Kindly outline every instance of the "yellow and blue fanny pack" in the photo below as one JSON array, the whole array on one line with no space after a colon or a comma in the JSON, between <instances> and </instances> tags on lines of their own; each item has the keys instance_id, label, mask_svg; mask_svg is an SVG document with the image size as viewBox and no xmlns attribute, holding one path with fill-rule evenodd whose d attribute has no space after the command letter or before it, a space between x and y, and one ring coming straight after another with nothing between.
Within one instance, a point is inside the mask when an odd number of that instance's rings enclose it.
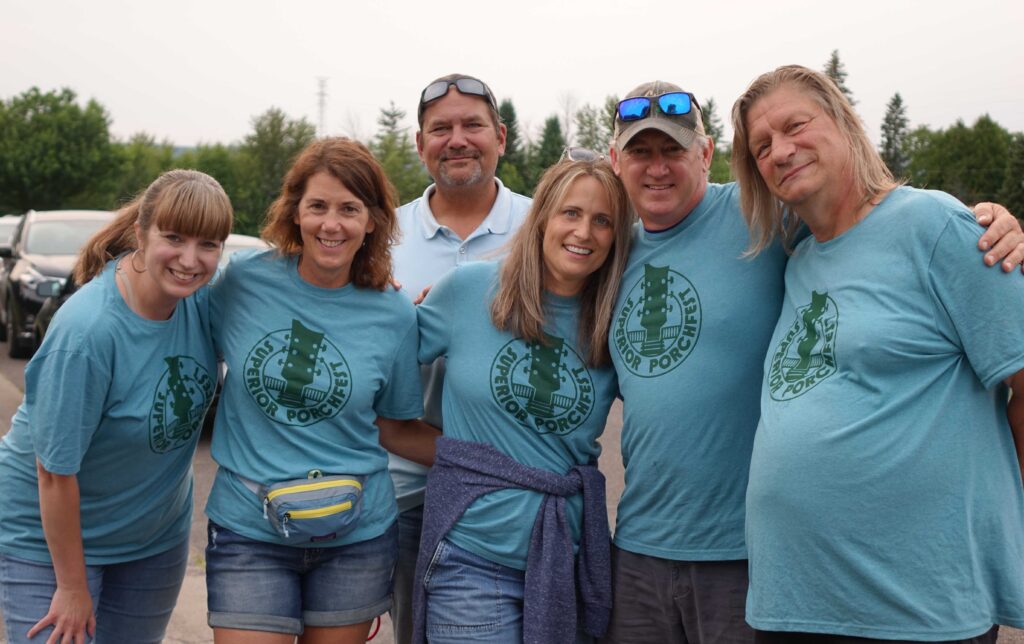
<instances>
[{"instance_id":1,"label":"yellow and blue fanny pack","mask_svg":"<svg viewBox=\"0 0 1024 644\"><path fill-rule=\"evenodd\" d=\"M246 486L257 494L262 502L264 518L268 520L278 534L291 546L333 540L347 533L356 527L361 511L365 476L339 475L324 476L314 469L306 479L297 479L265 485L261 485L242 479Z\"/></svg>"}]
</instances>

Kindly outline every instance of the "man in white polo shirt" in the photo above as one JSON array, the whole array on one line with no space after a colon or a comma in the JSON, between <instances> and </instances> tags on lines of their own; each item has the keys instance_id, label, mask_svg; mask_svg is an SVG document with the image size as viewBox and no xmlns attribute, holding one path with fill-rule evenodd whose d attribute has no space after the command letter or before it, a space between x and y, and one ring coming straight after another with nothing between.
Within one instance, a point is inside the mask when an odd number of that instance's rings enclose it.
<instances>
[{"instance_id":1,"label":"man in white polo shirt","mask_svg":"<svg viewBox=\"0 0 1024 644\"><path fill-rule=\"evenodd\" d=\"M416 135L418 153L434 182L423 195L397 210L402 240L393 251L396 278L412 298L457 265L498 254L524 219L531 200L507 189L495 175L497 164L505 150L506 128L501 122L494 95L483 81L461 74L449 74L429 83L421 95L418 110L419 130ZM419 543L426 468L392 455L389 466L395 486L399 512L399 558L396 570L392 615L396 644L405 644L411 640L412 621L411 598L412 583ZM444 372L443 358L423 368L425 421L441 428L441 390Z\"/></svg>"}]
</instances>

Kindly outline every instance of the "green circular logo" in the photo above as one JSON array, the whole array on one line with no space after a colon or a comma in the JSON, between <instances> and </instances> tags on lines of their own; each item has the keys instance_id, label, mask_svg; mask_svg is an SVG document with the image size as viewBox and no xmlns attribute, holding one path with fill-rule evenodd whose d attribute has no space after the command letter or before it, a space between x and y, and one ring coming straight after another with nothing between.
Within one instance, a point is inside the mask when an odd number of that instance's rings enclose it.
<instances>
[{"instance_id":1,"label":"green circular logo","mask_svg":"<svg viewBox=\"0 0 1024 644\"><path fill-rule=\"evenodd\" d=\"M812 292L811 304L797 309L794 322L780 340L773 354L767 375L770 398L780 401L790 400L804 394L837 371L835 347L839 316L836 302L826 293Z\"/></svg>"},{"instance_id":2,"label":"green circular logo","mask_svg":"<svg viewBox=\"0 0 1024 644\"><path fill-rule=\"evenodd\" d=\"M171 356L163 359L167 367L157 384L149 419L150 448L157 453L165 453L188 445L200 427L214 392L215 382L205 367L190 356Z\"/></svg>"},{"instance_id":3,"label":"green circular logo","mask_svg":"<svg viewBox=\"0 0 1024 644\"><path fill-rule=\"evenodd\" d=\"M507 414L523 425L540 434L566 435L579 427L588 419L594 405L594 388L592 378L582 359L564 339L548 335L545 342L532 342L516 339L505 344L495 357L490 370L491 391L496 404Z\"/></svg>"},{"instance_id":4,"label":"green circular logo","mask_svg":"<svg viewBox=\"0 0 1024 644\"><path fill-rule=\"evenodd\" d=\"M250 351L245 359L243 375L246 388L259 408L270 418L285 425L306 426L336 416L350 399L352 388L351 372L344 357L337 347L320 332L309 329L296 319L290 329L282 329L266 334Z\"/></svg>"},{"instance_id":5,"label":"green circular logo","mask_svg":"<svg viewBox=\"0 0 1024 644\"><path fill-rule=\"evenodd\" d=\"M667 267L644 266L644 274L628 292L613 324L612 343L624 367L640 377L655 377L672 371L690 355L698 341L702 322L702 312L699 296L693 284L682 274Z\"/></svg>"}]
</instances>

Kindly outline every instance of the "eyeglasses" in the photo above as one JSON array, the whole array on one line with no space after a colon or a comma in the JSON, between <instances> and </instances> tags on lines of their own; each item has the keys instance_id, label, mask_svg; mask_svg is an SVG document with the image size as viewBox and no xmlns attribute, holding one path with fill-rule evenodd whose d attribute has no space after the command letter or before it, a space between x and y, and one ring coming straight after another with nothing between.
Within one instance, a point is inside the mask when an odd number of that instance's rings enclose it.
<instances>
[{"instance_id":1,"label":"eyeglasses","mask_svg":"<svg viewBox=\"0 0 1024 644\"><path fill-rule=\"evenodd\" d=\"M469 77L465 77L452 80L441 80L431 83L422 91L417 114L421 117L428 104L445 96L451 86L455 86L458 92L465 95L477 96L485 99L491 108L496 111L498 110L493 95L487 86L480 80Z\"/></svg>"},{"instance_id":2,"label":"eyeglasses","mask_svg":"<svg viewBox=\"0 0 1024 644\"><path fill-rule=\"evenodd\" d=\"M670 116L689 114L695 104L699 110L699 105L694 95L688 92L671 92L660 95L656 99L659 110L664 114ZM619 119L625 122L640 120L648 117L651 111L652 97L631 97L618 102L617 111Z\"/></svg>"},{"instance_id":3,"label":"eyeglasses","mask_svg":"<svg viewBox=\"0 0 1024 644\"><path fill-rule=\"evenodd\" d=\"M565 147L562 154L560 161L601 161L605 159L604 154L599 153L587 148L579 147Z\"/></svg>"}]
</instances>

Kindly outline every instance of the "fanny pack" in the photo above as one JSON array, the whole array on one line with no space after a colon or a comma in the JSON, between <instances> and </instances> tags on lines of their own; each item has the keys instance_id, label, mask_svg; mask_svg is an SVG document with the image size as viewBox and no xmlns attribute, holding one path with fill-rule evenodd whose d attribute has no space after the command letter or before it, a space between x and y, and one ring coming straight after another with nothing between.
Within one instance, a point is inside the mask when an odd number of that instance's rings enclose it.
<instances>
[{"instance_id":1,"label":"fanny pack","mask_svg":"<svg viewBox=\"0 0 1024 644\"><path fill-rule=\"evenodd\" d=\"M355 528L361 513L364 476L338 475L324 476L314 469L306 479L295 479L261 486L240 476L236 477L262 500L264 518L268 520L278 534L290 545L312 543L336 539Z\"/></svg>"}]
</instances>

